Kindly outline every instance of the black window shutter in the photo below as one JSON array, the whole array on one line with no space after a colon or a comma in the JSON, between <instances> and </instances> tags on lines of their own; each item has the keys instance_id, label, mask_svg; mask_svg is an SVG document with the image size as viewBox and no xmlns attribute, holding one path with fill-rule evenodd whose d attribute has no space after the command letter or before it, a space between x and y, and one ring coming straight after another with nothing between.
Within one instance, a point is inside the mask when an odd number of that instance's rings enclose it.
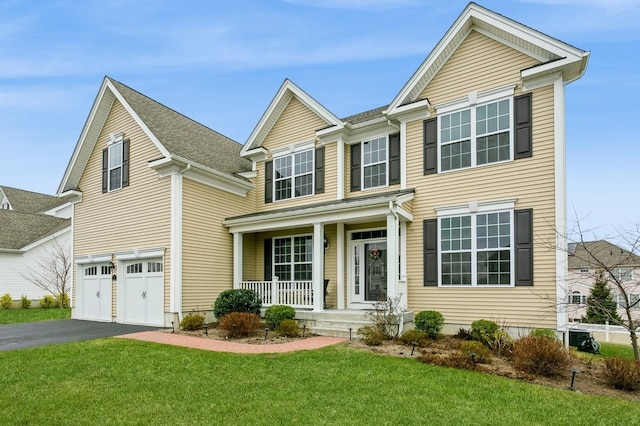
<instances>
[{"instance_id":1,"label":"black window shutter","mask_svg":"<svg viewBox=\"0 0 640 426\"><path fill-rule=\"evenodd\" d=\"M437 125L437 118L431 118L423 122L423 161L424 175L437 173L437 136L438 132Z\"/></svg>"},{"instance_id":2,"label":"black window shutter","mask_svg":"<svg viewBox=\"0 0 640 426\"><path fill-rule=\"evenodd\" d=\"M315 182L314 182L316 194L324 193L325 167L325 147L320 147L315 149Z\"/></svg>"},{"instance_id":3,"label":"black window shutter","mask_svg":"<svg viewBox=\"0 0 640 426\"><path fill-rule=\"evenodd\" d=\"M273 279L272 272L272 239L264 239L264 281L270 281Z\"/></svg>"},{"instance_id":4,"label":"black window shutter","mask_svg":"<svg viewBox=\"0 0 640 426\"><path fill-rule=\"evenodd\" d=\"M350 182L351 180L350 189L352 192L361 190L361 143L351 145L350 166Z\"/></svg>"},{"instance_id":5,"label":"black window shutter","mask_svg":"<svg viewBox=\"0 0 640 426\"><path fill-rule=\"evenodd\" d=\"M108 148L104 148L102 152L102 193L104 193L108 192Z\"/></svg>"},{"instance_id":6,"label":"black window shutter","mask_svg":"<svg viewBox=\"0 0 640 426\"><path fill-rule=\"evenodd\" d=\"M515 132L514 136L515 144L515 159L530 157L532 156L532 97L531 93L528 93L514 98Z\"/></svg>"},{"instance_id":7,"label":"black window shutter","mask_svg":"<svg viewBox=\"0 0 640 426\"><path fill-rule=\"evenodd\" d=\"M401 169L400 158L400 135L401 134L397 133L389 136L389 185L400 184Z\"/></svg>"},{"instance_id":8,"label":"black window shutter","mask_svg":"<svg viewBox=\"0 0 640 426\"><path fill-rule=\"evenodd\" d=\"M129 159L130 155L130 139L125 139L123 142L123 149L122 172L122 187L126 187L129 186L129 177L130 163Z\"/></svg>"},{"instance_id":9,"label":"black window shutter","mask_svg":"<svg viewBox=\"0 0 640 426\"><path fill-rule=\"evenodd\" d=\"M266 161L265 164L265 203L269 203L273 202L273 161Z\"/></svg>"},{"instance_id":10,"label":"black window shutter","mask_svg":"<svg viewBox=\"0 0 640 426\"><path fill-rule=\"evenodd\" d=\"M424 251L423 258L424 280L423 286L438 286L438 254L437 250L438 244L438 240L437 219L423 220L423 247Z\"/></svg>"},{"instance_id":11,"label":"black window shutter","mask_svg":"<svg viewBox=\"0 0 640 426\"><path fill-rule=\"evenodd\" d=\"M514 211L515 219L515 286L533 286L533 209L522 209Z\"/></svg>"}]
</instances>

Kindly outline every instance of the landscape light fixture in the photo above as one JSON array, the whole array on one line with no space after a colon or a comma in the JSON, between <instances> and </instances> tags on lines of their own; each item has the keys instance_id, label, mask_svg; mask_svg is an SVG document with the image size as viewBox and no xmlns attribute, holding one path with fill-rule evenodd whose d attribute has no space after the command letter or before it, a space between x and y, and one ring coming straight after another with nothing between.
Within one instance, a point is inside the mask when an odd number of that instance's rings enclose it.
<instances>
[{"instance_id":1,"label":"landscape light fixture","mask_svg":"<svg viewBox=\"0 0 640 426\"><path fill-rule=\"evenodd\" d=\"M578 369L574 368L572 368L571 371L572 372L571 383L569 389L571 390L575 390L574 387L574 385L576 374L580 372Z\"/></svg>"},{"instance_id":2,"label":"landscape light fixture","mask_svg":"<svg viewBox=\"0 0 640 426\"><path fill-rule=\"evenodd\" d=\"M413 356L414 352L415 349L418 344L418 342L414 341L412 343L412 350L410 356Z\"/></svg>"},{"instance_id":3,"label":"landscape light fixture","mask_svg":"<svg viewBox=\"0 0 640 426\"><path fill-rule=\"evenodd\" d=\"M269 328L265 328L265 335L264 340L266 341L268 337Z\"/></svg>"}]
</instances>

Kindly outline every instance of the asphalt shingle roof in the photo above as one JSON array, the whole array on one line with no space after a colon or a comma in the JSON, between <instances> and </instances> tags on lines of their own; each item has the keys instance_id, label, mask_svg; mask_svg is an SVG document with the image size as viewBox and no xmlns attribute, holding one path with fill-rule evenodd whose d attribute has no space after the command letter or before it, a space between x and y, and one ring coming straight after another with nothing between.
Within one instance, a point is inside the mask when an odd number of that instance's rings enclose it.
<instances>
[{"instance_id":1,"label":"asphalt shingle roof","mask_svg":"<svg viewBox=\"0 0 640 426\"><path fill-rule=\"evenodd\" d=\"M66 201L54 196L18 189L4 186L0 186L14 211L28 213L40 213L51 209L65 203Z\"/></svg>"},{"instance_id":2,"label":"asphalt shingle roof","mask_svg":"<svg viewBox=\"0 0 640 426\"><path fill-rule=\"evenodd\" d=\"M364 122L378 118L384 117L383 111L384 111L388 108L388 104L384 106L380 107L367 111L352 115L342 119L342 120L351 124L356 124Z\"/></svg>"},{"instance_id":3,"label":"asphalt shingle roof","mask_svg":"<svg viewBox=\"0 0 640 426\"><path fill-rule=\"evenodd\" d=\"M6 210L0 210L0 248L5 249L20 249L34 242L71 226L71 220L45 215Z\"/></svg>"},{"instance_id":4,"label":"asphalt shingle roof","mask_svg":"<svg viewBox=\"0 0 640 426\"><path fill-rule=\"evenodd\" d=\"M135 112L168 151L172 154L193 162L225 173L232 174L251 170L251 162L240 157L241 144L173 110L150 98L107 76Z\"/></svg>"},{"instance_id":5,"label":"asphalt shingle roof","mask_svg":"<svg viewBox=\"0 0 640 426\"><path fill-rule=\"evenodd\" d=\"M598 266L593 259L594 257L606 265L611 267L618 266L640 266L640 257L612 243L605 240L599 240L595 241L590 241L582 243L569 243L568 269L593 268Z\"/></svg>"}]
</instances>

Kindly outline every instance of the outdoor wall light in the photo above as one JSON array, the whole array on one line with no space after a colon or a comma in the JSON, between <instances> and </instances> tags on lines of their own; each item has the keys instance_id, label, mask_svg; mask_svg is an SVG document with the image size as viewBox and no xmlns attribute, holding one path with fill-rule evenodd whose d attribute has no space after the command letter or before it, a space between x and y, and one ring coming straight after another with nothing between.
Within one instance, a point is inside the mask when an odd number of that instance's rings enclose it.
<instances>
[{"instance_id":1,"label":"outdoor wall light","mask_svg":"<svg viewBox=\"0 0 640 426\"><path fill-rule=\"evenodd\" d=\"M112 275L112 280L117 280L116 265L113 260L110 263Z\"/></svg>"},{"instance_id":2,"label":"outdoor wall light","mask_svg":"<svg viewBox=\"0 0 640 426\"><path fill-rule=\"evenodd\" d=\"M326 251L329 247L330 246L329 241L326 235L324 237L324 248Z\"/></svg>"}]
</instances>

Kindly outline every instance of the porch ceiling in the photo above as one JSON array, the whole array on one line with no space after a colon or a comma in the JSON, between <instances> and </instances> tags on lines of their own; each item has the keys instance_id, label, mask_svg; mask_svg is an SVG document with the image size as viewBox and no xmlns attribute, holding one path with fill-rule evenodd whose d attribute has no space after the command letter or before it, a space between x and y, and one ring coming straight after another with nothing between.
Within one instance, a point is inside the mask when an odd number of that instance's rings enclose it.
<instances>
[{"instance_id":1,"label":"porch ceiling","mask_svg":"<svg viewBox=\"0 0 640 426\"><path fill-rule=\"evenodd\" d=\"M403 203L413 200L415 193L415 189L406 189L358 197L306 205L297 207L280 209L226 218L223 223L232 233L239 232L254 232L298 227L318 223L324 224L341 222L346 223L353 223L365 221L384 220L388 215L396 213L401 221L412 221L413 217L409 207Z\"/></svg>"}]
</instances>

